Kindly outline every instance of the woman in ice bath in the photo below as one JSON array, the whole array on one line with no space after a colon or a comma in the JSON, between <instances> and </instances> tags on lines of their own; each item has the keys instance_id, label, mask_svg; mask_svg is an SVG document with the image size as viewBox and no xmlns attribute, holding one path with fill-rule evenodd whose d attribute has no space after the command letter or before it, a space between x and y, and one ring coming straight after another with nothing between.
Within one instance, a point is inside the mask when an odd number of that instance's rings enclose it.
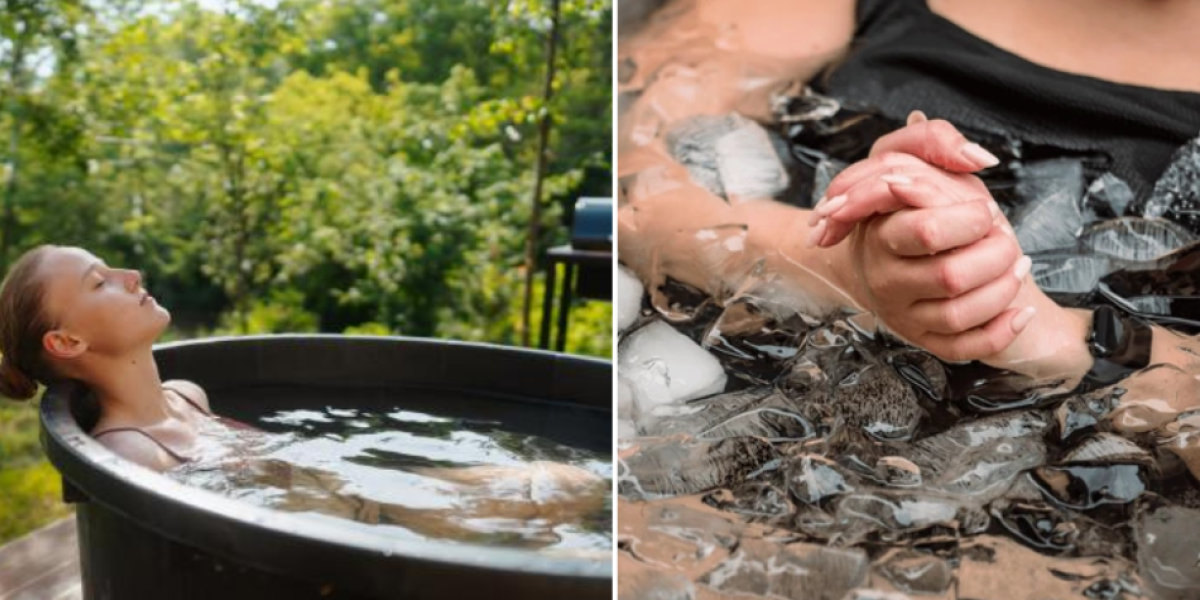
<instances>
[{"instance_id":1,"label":"woman in ice bath","mask_svg":"<svg viewBox=\"0 0 1200 600\"><path fill-rule=\"evenodd\" d=\"M101 414L90 434L119 455L144 466L161 471L191 460L199 436L199 426L214 419L204 390L194 383L180 380L161 382L151 347L170 322L170 314L143 288L141 274L134 270L114 268L81 248L45 245L26 252L11 268L0 291L0 395L17 400L33 398L39 385L64 380L78 380L92 392Z\"/></svg>"},{"instance_id":2,"label":"woman in ice bath","mask_svg":"<svg viewBox=\"0 0 1200 600\"><path fill-rule=\"evenodd\" d=\"M90 433L98 441L125 459L161 472L201 457L209 427L254 428L231 419L212 415L205 391L195 383L181 380L161 381L151 347L170 322L170 315L143 287L139 271L112 267L82 248L45 245L26 252L11 268L0 291L0 395L16 400L33 398L40 384L72 379L87 386L101 412ZM453 518L543 515L547 519L578 503L595 502L599 477L573 465L539 462L520 468L491 466L431 470L422 474L456 485L471 507L455 514ZM320 504L323 512L353 518L368 505L378 514L409 515L409 520L435 530L452 517L359 499L342 489L345 483L336 473L249 456L238 465L261 483L281 485L288 490L287 502ZM323 492L319 503L308 497L317 487Z\"/></svg>"}]
</instances>

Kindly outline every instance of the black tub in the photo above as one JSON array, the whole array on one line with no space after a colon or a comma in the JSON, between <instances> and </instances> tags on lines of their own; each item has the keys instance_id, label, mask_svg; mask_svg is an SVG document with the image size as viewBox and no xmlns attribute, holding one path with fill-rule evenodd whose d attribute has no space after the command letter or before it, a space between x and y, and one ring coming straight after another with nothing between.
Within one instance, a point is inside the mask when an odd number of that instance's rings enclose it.
<instances>
[{"instance_id":1,"label":"black tub","mask_svg":"<svg viewBox=\"0 0 1200 600\"><path fill-rule=\"evenodd\" d=\"M76 503L84 595L90 599L197 599L462 598L612 598L611 562L553 557L526 550L410 541L255 506L185 486L116 457L79 428L69 408L65 389L51 388L41 403L42 443L50 459L63 476L65 498ZM398 390L419 390L469 405L460 409L502 418L524 430L595 450L611 449L611 362L544 352L467 343L397 338L291 335L213 339L164 345L154 349L163 379L192 379L207 389L214 411L238 418L238 406L262 398L286 398L289 409L329 399L329 391L349 391L358 402L396 402ZM257 391L287 389L287 395Z\"/></svg>"}]
</instances>

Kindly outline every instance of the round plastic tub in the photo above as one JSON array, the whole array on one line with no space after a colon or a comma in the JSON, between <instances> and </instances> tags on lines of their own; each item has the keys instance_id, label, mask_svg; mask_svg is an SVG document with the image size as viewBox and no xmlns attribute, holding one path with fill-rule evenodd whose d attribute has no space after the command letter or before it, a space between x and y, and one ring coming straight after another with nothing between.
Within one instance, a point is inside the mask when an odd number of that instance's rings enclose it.
<instances>
[{"instance_id":1,"label":"round plastic tub","mask_svg":"<svg viewBox=\"0 0 1200 600\"><path fill-rule=\"evenodd\" d=\"M398 539L387 534L251 505L181 484L119 458L87 435L71 412L68 386L49 388L41 404L42 442L49 458L63 476L64 500L76 503L83 592L88 599L208 599L525 598L612 598L611 562L548 555L529 550ZM601 452L611 450L611 362L500 346L406 338L287 335L211 339L162 345L154 350L162 379L189 379L206 388L214 412L238 418L239 409L262 398L285 409L322 408L340 393L365 407L403 405L402 396L436 398L442 409L497 419L526 431Z\"/></svg>"}]
</instances>

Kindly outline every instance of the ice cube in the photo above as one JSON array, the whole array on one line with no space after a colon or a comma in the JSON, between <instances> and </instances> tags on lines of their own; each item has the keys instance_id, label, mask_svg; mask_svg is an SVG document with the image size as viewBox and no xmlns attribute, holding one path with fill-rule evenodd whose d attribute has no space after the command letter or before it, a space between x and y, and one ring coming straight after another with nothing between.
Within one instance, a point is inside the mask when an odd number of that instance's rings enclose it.
<instances>
[{"instance_id":1,"label":"ice cube","mask_svg":"<svg viewBox=\"0 0 1200 600\"><path fill-rule=\"evenodd\" d=\"M622 418L618 420L617 427L617 440L627 440L636 438L638 436L636 427L632 420Z\"/></svg>"},{"instance_id":2,"label":"ice cube","mask_svg":"<svg viewBox=\"0 0 1200 600\"><path fill-rule=\"evenodd\" d=\"M633 419L634 404L632 387L626 378L624 373L618 373L617 400L617 409L618 417L622 419Z\"/></svg>"},{"instance_id":3,"label":"ice cube","mask_svg":"<svg viewBox=\"0 0 1200 600\"><path fill-rule=\"evenodd\" d=\"M631 375L630 382L634 388L636 405L639 411L646 409L648 403L657 405L664 402L680 403L723 391L726 381L726 375L717 359L703 349L699 345L661 321L656 321L629 335L619 347L618 369ZM658 394L664 383L668 396L664 399ZM650 392L649 397L642 396L639 391ZM661 369L662 382L655 372Z\"/></svg>"},{"instance_id":4,"label":"ice cube","mask_svg":"<svg viewBox=\"0 0 1200 600\"><path fill-rule=\"evenodd\" d=\"M622 332L635 322L640 312L644 293L644 286L635 274L625 266L619 266L617 277L617 293L616 297L617 305L618 330Z\"/></svg>"},{"instance_id":5,"label":"ice cube","mask_svg":"<svg viewBox=\"0 0 1200 600\"><path fill-rule=\"evenodd\" d=\"M727 197L731 202L737 199L755 199L776 197L789 186L789 177L765 130L754 122L740 118L737 128L718 139L715 144L716 166Z\"/></svg>"}]
</instances>

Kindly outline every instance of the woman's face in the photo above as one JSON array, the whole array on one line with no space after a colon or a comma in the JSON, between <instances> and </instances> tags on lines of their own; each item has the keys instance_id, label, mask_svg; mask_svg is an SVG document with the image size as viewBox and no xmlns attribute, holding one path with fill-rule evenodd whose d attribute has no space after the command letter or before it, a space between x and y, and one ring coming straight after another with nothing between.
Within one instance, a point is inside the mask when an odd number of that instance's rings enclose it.
<instances>
[{"instance_id":1,"label":"woman's face","mask_svg":"<svg viewBox=\"0 0 1200 600\"><path fill-rule=\"evenodd\" d=\"M170 322L170 314L142 289L140 273L133 270L112 268L86 250L78 248L62 247L51 250L39 266L41 276L45 278L44 302L50 320L57 324L56 330L85 342L88 351L104 354L120 354L132 348L151 345Z\"/></svg>"}]
</instances>

